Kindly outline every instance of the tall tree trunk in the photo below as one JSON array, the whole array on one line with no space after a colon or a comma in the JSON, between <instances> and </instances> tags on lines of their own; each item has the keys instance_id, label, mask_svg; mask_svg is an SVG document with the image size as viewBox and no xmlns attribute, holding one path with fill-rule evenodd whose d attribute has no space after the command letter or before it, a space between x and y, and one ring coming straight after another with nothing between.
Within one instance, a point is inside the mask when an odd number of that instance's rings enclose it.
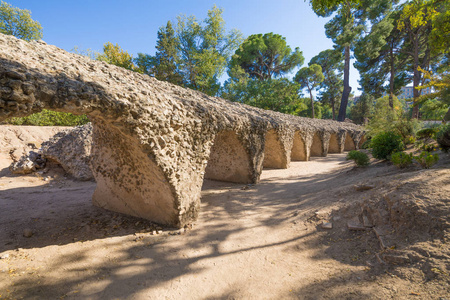
<instances>
[{"instance_id":1,"label":"tall tree trunk","mask_svg":"<svg viewBox=\"0 0 450 300\"><path fill-rule=\"evenodd\" d=\"M342 95L341 101L338 118L337 120L341 122L345 120L346 114L346 110L348 102L348 98L351 91L351 87L349 85L349 78L350 56L350 46L346 46L344 54L345 54L344 73L344 89Z\"/></svg>"},{"instance_id":2,"label":"tall tree trunk","mask_svg":"<svg viewBox=\"0 0 450 300\"><path fill-rule=\"evenodd\" d=\"M390 82L389 101L389 105L391 108L392 110L394 107L393 99L394 93L394 81L395 75L394 64L393 45L391 45L390 52Z\"/></svg>"},{"instance_id":3,"label":"tall tree trunk","mask_svg":"<svg viewBox=\"0 0 450 300\"><path fill-rule=\"evenodd\" d=\"M418 69L419 65L419 43L418 38L417 36L414 40L413 49L414 58L413 83L413 104L416 104L417 101L420 95L420 90L416 89L420 84L420 73ZM418 119L419 115L419 107L418 105L414 105L413 108L412 114L412 118L417 119Z\"/></svg>"},{"instance_id":4,"label":"tall tree trunk","mask_svg":"<svg viewBox=\"0 0 450 300\"><path fill-rule=\"evenodd\" d=\"M312 117L314 120L315 116L314 103L312 92L310 88L308 86L308 88L310 95L311 103L312 113Z\"/></svg>"}]
</instances>

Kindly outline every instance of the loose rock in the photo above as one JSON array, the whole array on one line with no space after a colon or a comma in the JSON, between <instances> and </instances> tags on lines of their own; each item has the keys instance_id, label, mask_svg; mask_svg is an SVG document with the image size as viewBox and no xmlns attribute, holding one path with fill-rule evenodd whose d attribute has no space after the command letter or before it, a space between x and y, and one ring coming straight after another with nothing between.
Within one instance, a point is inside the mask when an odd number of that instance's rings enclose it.
<instances>
[{"instance_id":1,"label":"loose rock","mask_svg":"<svg viewBox=\"0 0 450 300\"><path fill-rule=\"evenodd\" d=\"M32 236L33 235L33 231L31 229L27 228L25 230L24 228L23 235L24 237L28 238Z\"/></svg>"}]
</instances>

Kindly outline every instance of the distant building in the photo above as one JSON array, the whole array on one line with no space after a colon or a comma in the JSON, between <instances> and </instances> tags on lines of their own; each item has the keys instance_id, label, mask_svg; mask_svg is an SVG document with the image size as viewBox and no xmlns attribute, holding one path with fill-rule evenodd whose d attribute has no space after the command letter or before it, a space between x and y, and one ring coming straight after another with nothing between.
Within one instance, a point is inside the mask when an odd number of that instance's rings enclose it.
<instances>
[{"instance_id":1,"label":"distant building","mask_svg":"<svg viewBox=\"0 0 450 300\"><path fill-rule=\"evenodd\" d=\"M397 96L399 100L400 99L408 99L413 98L413 86L407 86L401 88L401 94ZM433 89L429 87L426 88L421 90L420 89L421 95L424 95L429 94L433 92ZM387 92L383 92L383 96L389 95L388 94Z\"/></svg>"}]
</instances>

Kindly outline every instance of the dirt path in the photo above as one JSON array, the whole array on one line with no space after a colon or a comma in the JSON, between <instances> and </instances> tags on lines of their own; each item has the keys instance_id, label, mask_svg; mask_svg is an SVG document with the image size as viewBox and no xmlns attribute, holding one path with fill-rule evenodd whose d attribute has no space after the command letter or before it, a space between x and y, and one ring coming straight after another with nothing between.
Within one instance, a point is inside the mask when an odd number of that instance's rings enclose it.
<instances>
[{"instance_id":1,"label":"dirt path","mask_svg":"<svg viewBox=\"0 0 450 300\"><path fill-rule=\"evenodd\" d=\"M203 186L201 215L193 227L180 231L163 229L162 233L153 235L160 228L146 221L102 210L92 206L90 199L96 184L92 182L75 182L66 178L61 170L53 170L43 177L3 175L0 179L0 299L251 299L439 299L450 296L448 275L429 280L420 271L410 266L400 267L377 263L374 254L379 247L373 231L349 232L344 221L353 211L345 211L340 214L330 214L331 210L339 211L366 195L354 190L355 184L376 183L382 188L391 181L387 176L398 176L394 168L385 164L377 164L367 169L354 169L352 163L345 161L345 154L334 154L324 158L314 158L309 162L293 162L288 170L263 170L261 184L247 185L208 181ZM430 173L419 175L438 180L436 184L450 188L448 164ZM323 218L333 222L334 228L328 231L320 227ZM25 229L33 231L31 238L22 237ZM448 265L448 252L441 260Z\"/></svg>"}]
</instances>

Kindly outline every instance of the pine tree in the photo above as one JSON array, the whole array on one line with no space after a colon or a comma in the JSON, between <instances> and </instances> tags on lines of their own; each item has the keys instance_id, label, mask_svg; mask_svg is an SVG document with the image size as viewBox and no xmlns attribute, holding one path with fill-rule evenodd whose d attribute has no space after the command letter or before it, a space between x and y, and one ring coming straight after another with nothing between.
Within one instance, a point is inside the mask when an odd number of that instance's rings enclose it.
<instances>
[{"instance_id":1,"label":"pine tree","mask_svg":"<svg viewBox=\"0 0 450 300\"><path fill-rule=\"evenodd\" d=\"M343 60L342 53L338 51L329 49L321 52L310 60L309 65L316 64L321 65L324 78L319 87L319 99L323 105L328 105L331 107L332 115L332 119L335 120L336 116L335 109L336 111L336 106L339 102L339 98L342 94L342 84Z\"/></svg>"},{"instance_id":2,"label":"pine tree","mask_svg":"<svg viewBox=\"0 0 450 300\"><path fill-rule=\"evenodd\" d=\"M158 32L158 39L156 47L157 51L154 60L153 67L154 65L154 75L157 79L167 81L178 85L182 85L182 77L177 67L178 55L177 49L178 43L177 37L175 36L175 32L170 21L168 21L165 27L161 27Z\"/></svg>"}]
</instances>

